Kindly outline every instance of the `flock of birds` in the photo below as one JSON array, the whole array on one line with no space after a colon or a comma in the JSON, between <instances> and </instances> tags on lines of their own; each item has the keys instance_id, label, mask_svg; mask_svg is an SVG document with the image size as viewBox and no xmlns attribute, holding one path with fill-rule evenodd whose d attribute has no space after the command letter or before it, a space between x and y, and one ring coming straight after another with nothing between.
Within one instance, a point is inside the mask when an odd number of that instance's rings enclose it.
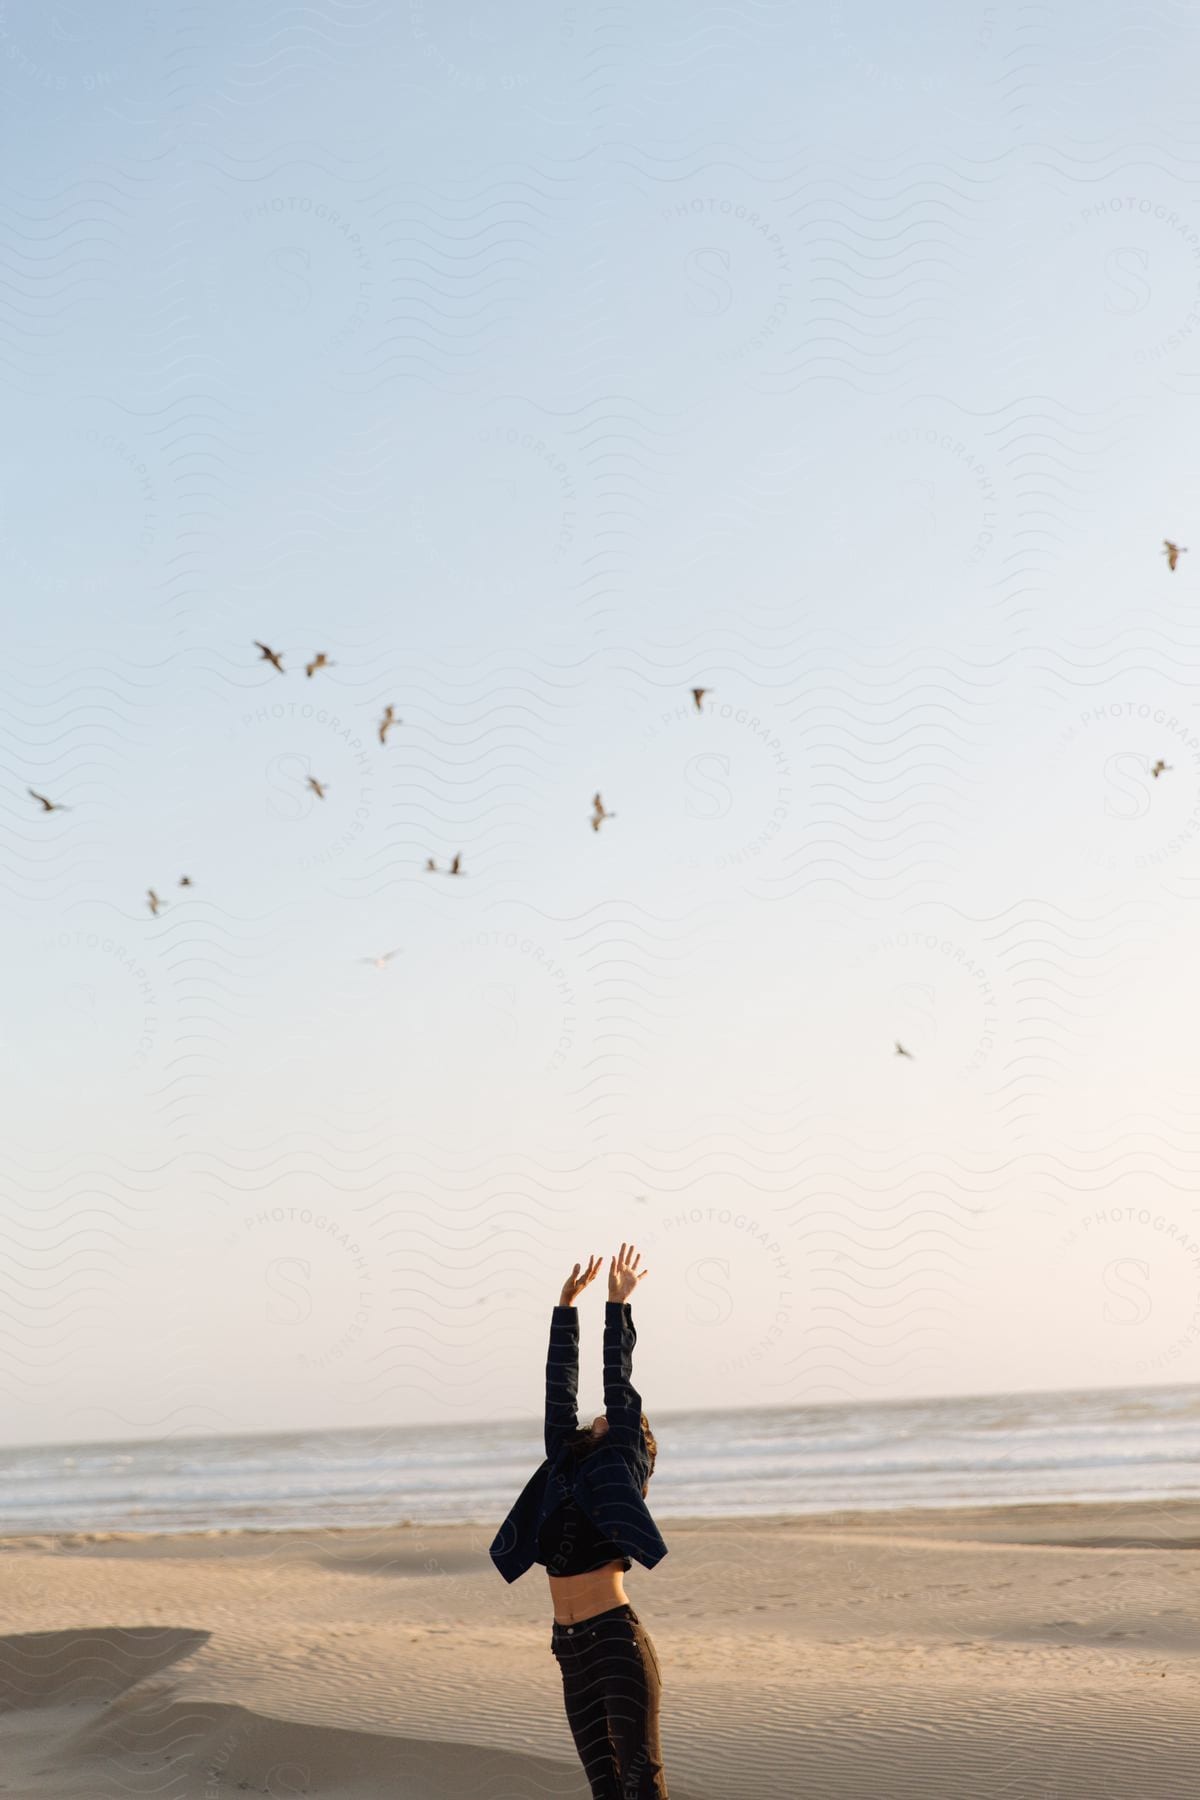
<instances>
[{"instance_id":1,"label":"flock of birds","mask_svg":"<svg viewBox=\"0 0 1200 1800\"><path fill-rule=\"evenodd\" d=\"M379 743L385 745L391 728L402 724L392 704L387 704L377 728ZM252 640L262 660L271 664L281 675L286 673L281 653L259 640ZM593 798L590 826L597 833L603 821L617 817L604 806L601 794L597 792ZM319 651L304 665L306 678L312 679L319 671L337 666L324 651ZM1170 571L1176 571L1179 556L1187 552L1187 547L1164 538L1163 551ZM27 792L48 813L72 810L28 787ZM358 960L377 969L383 969L403 948L399 947L379 955ZM305 781L307 786L321 801L326 797L327 785L310 774ZM152 888L147 890L147 903L151 914L157 916L165 903ZM696 711L702 713L704 698L714 690L700 687L690 689ZM455 876L463 874L461 853L457 853L443 872ZM1149 770L1154 779L1174 768L1159 758ZM895 1054L913 1060L912 1052L895 1040ZM436 860L430 856L424 865L427 872L439 872ZM185 875L179 878L179 887L188 888L193 885L190 877Z\"/></svg>"},{"instance_id":2,"label":"flock of birds","mask_svg":"<svg viewBox=\"0 0 1200 1800\"><path fill-rule=\"evenodd\" d=\"M267 662L282 675L286 673L282 653L259 640L253 640L254 647L260 652L259 660ZM397 716L394 706L389 703L385 707L377 728L380 745L386 745L389 730L404 722ZM306 678L312 679L319 671L337 666L324 651L317 651L304 666ZM602 821L617 817L605 808L601 794L596 792L590 822L593 831L599 831ZM461 852L456 853L445 870L440 871L434 857L426 858L425 867L427 872L443 872L456 877L463 873ZM47 814L71 809L30 788L26 790ZM326 797L327 784L311 774L306 777L306 786L321 801ZM151 887L146 893L147 905L152 915L157 916L166 903ZM392 950L378 957L359 959L381 970L400 951ZM698 687L691 689L695 709L702 712L704 699L711 690ZM193 885L191 878L184 874L177 885L187 889Z\"/></svg>"},{"instance_id":3,"label":"flock of birds","mask_svg":"<svg viewBox=\"0 0 1200 1800\"><path fill-rule=\"evenodd\" d=\"M268 662L281 674L286 674L281 654L259 640L254 640L254 646L260 651L260 660ZM305 666L306 678L311 679L321 670L337 666L324 651L317 651ZM393 706L388 704L378 725L379 742L385 745L389 729L404 722L398 718ZM72 810L29 787L27 791L46 813ZM148 909L156 917L167 903L151 887L146 894ZM309 774L305 785L322 801L326 796L327 784ZM381 968L396 952L391 952L380 958L364 959ZM449 872L455 874L461 873L461 857L456 855ZM184 874L177 883L182 889L193 886L191 878ZM431 858L426 865L429 870L437 867Z\"/></svg>"}]
</instances>

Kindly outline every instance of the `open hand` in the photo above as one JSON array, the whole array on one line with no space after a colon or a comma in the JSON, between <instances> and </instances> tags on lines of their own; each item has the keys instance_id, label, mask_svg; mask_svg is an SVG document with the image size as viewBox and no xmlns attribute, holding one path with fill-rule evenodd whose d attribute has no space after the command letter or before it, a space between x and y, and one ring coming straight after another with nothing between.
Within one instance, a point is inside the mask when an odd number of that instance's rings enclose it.
<instances>
[{"instance_id":1,"label":"open hand","mask_svg":"<svg viewBox=\"0 0 1200 1800\"><path fill-rule=\"evenodd\" d=\"M618 1256L611 1260L609 1273L608 1296L610 1302L624 1303L649 1270L638 1270L640 1255L632 1244L627 1246L623 1243Z\"/></svg>"},{"instance_id":2,"label":"open hand","mask_svg":"<svg viewBox=\"0 0 1200 1800\"><path fill-rule=\"evenodd\" d=\"M581 1274L581 1265L576 1263L562 1290L560 1305L565 1306L573 1305L577 1295L593 1281L600 1271L602 1264L602 1258L590 1256L586 1271Z\"/></svg>"}]
</instances>

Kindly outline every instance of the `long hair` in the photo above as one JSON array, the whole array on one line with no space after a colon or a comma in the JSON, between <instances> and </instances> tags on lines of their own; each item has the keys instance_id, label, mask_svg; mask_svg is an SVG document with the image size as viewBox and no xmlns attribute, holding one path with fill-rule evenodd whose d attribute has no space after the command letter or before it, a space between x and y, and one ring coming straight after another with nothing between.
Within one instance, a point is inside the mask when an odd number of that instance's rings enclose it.
<instances>
[{"instance_id":1,"label":"long hair","mask_svg":"<svg viewBox=\"0 0 1200 1800\"><path fill-rule=\"evenodd\" d=\"M591 1426L577 1430L567 1442L576 1458L583 1459L605 1444L607 1434L594 1435ZM640 1420L648 1465L647 1478L642 1490L643 1499L647 1496L649 1482L654 1470L657 1454L657 1443L644 1412Z\"/></svg>"}]
</instances>

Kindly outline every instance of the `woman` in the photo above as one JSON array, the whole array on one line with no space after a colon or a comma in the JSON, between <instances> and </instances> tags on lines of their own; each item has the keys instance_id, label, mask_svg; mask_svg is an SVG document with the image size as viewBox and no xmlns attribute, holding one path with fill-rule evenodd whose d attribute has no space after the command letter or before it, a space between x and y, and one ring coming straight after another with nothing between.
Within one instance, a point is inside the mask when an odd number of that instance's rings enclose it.
<instances>
[{"instance_id":1,"label":"woman","mask_svg":"<svg viewBox=\"0 0 1200 1800\"><path fill-rule=\"evenodd\" d=\"M660 1672L654 1648L624 1592L623 1577L633 1559L650 1569L668 1552L644 1501L657 1449L631 1378L635 1332L628 1298L645 1274L633 1245L623 1246L610 1264L603 1353L605 1411L581 1431L577 1415L579 1329L574 1302L600 1271L602 1259L590 1257L584 1274L576 1263L552 1315L547 1371L544 1462L520 1495L489 1549L504 1579L512 1583L535 1562L546 1565L554 1616L551 1647L561 1671L567 1718L595 1800L668 1800L659 1735Z\"/></svg>"}]
</instances>

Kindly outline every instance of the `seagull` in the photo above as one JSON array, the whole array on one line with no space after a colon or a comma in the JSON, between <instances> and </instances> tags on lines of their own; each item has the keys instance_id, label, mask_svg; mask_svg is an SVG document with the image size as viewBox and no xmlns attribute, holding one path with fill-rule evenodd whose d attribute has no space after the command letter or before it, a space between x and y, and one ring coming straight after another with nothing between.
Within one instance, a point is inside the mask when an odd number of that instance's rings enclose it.
<instances>
[{"instance_id":1,"label":"seagull","mask_svg":"<svg viewBox=\"0 0 1200 1800\"><path fill-rule=\"evenodd\" d=\"M178 885L182 888L185 887L190 887L193 885L190 877L185 875L180 878Z\"/></svg>"},{"instance_id":2,"label":"seagull","mask_svg":"<svg viewBox=\"0 0 1200 1800\"><path fill-rule=\"evenodd\" d=\"M895 1047L895 1054L908 1057L913 1060L912 1053L907 1050L896 1040Z\"/></svg>"},{"instance_id":3,"label":"seagull","mask_svg":"<svg viewBox=\"0 0 1200 1800\"><path fill-rule=\"evenodd\" d=\"M49 813L58 810L69 810L32 789L28 787L27 791L33 798L39 802L45 812Z\"/></svg>"},{"instance_id":4,"label":"seagull","mask_svg":"<svg viewBox=\"0 0 1200 1800\"><path fill-rule=\"evenodd\" d=\"M281 659L281 654L272 650L266 645L255 639L254 643L261 653L261 660L268 660L280 673L284 673L283 665Z\"/></svg>"},{"instance_id":5,"label":"seagull","mask_svg":"<svg viewBox=\"0 0 1200 1800\"><path fill-rule=\"evenodd\" d=\"M307 786L312 789L319 798L324 799L325 795L325 788L323 784L315 778L310 775L307 779Z\"/></svg>"},{"instance_id":6,"label":"seagull","mask_svg":"<svg viewBox=\"0 0 1200 1800\"><path fill-rule=\"evenodd\" d=\"M369 964L378 969L382 969L395 955L400 953L402 946L376 957L359 959L361 963Z\"/></svg>"},{"instance_id":7,"label":"seagull","mask_svg":"<svg viewBox=\"0 0 1200 1800\"><path fill-rule=\"evenodd\" d=\"M392 725L403 723L397 719L392 705L388 704L385 709L384 714L378 729L381 744L385 743L387 732Z\"/></svg>"},{"instance_id":8,"label":"seagull","mask_svg":"<svg viewBox=\"0 0 1200 1800\"><path fill-rule=\"evenodd\" d=\"M1170 540L1163 540L1164 548L1163 552L1167 558L1170 571L1176 570L1178 556L1186 552L1187 546L1179 546Z\"/></svg>"},{"instance_id":9,"label":"seagull","mask_svg":"<svg viewBox=\"0 0 1200 1800\"><path fill-rule=\"evenodd\" d=\"M317 652L310 663L306 664L306 677L311 678L317 670L337 665L331 664L325 652Z\"/></svg>"},{"instance_id":10,"label":"seagull","mask_svg":"<svg viewBox=\"0 0 1200 1800\"><path fill-rule=\"evenodd\" d=\"M598 832L602 821L607 818L612 818L618 816L607 811L603 804L601 796L597 791L594 797L593 805L594 811L593 816L590 821L593 830Z\"/></svg>"},{"instance_id":11,"label":"seagull","mask_svg":"<svg viewBox=\"0 0 1200 1800\"><path fill-rule=\"evenodd\" d=\"M1150 771L1152 777L1156 778L1163 772L1170 772L1173 766L1165 764L1160 758L1152 767Z\"/></svg>"},{"instance_id":12,"label":"seagull","mask_svg":"<svg viewBox=\"0 0 1200 1800\"><path fill-rule=\"evenodd\" d=\"M153 915L157 915L163 903L161 901L153 889L147 890L148 904Z\"/></svg>"},{"instance_id":13,"label":"seagull","mask_svg":"<svg viewBox=\"0 0 1200 1800\"><path fill-rule=\"evenodd\" d=\"M694 688L691 690L697 711L702 711L702 701L707 694L712 691L704 688Z\"/></svg>"}]
</instances>

